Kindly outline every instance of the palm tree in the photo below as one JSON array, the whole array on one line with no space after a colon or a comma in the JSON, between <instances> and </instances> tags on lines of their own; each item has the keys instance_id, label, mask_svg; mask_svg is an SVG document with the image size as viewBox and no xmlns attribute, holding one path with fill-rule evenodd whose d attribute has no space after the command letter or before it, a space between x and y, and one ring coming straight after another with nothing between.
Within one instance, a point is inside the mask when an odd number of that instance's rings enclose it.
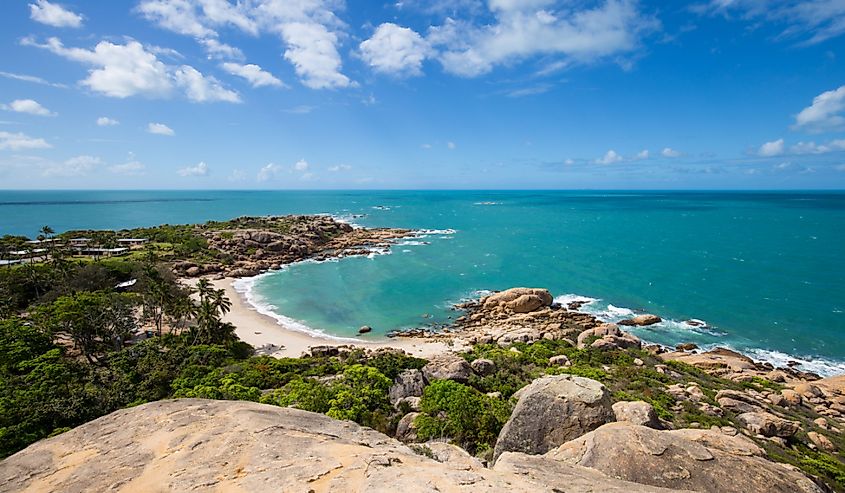
<instances>
[{"instance_id":1,"label":"palm tree","mask_svg":"<svg viewBox=\"0 0 845 493\"><path fill-rule=\"evenodd\" d=\"M196 286L200 299L196 312L196 323L193 329L193 344L206 343L222 343L231 339L234 328L231 324L222 321L222 317L231 310L232 303L226 295L224 289L214 289L211 283L206 279L200 279Z\"/></svg>"}]
</instances>

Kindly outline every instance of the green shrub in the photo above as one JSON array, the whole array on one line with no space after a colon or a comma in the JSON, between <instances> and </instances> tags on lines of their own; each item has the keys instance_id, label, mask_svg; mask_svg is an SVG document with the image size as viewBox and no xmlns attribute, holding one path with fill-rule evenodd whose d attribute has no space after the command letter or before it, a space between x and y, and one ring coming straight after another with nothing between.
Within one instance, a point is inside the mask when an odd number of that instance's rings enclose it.
<instances>
[{"instance_id":1,"label":"green shrub","mask_svg":"<svg viewBox=\"0 0 845 493\"><path fill-rule=\"evenodd\" d=\"M568 374L596 380L602 382L609 379L609 374L602 369L588 366L574 366L567 367L551 368L547 370L547 374L555 375Z\"/></svg>"},{"instance_id":2,"label":"green shrub","mask_svg":"<svg viewBox=\"0 0 845 493\"><path fill-rule=\"evenodd\" d=\"M511 410L509 402L489 397L470 387L450 380L436 380L425 388L420 404L422 414L415 422L418 437L422 440L444 437L450 437L472 452L482 448L493 446L501 429L509 417Z\"/></svg>"},{"instance_id":3,"label":"green shrub","mask_svg":"<svg viewBox=\"0 0 845 493\"><path fill-rule=\"evenodd\" d=\"M819 453L814 456L806 456L799 461L804 468L814 474L832 479L838 483L841 488L845 486L845 464L838 460L828 455Z\"/></svg>"},{"instance_id":4,"label":"green shrub","mask_svg":"<svg viewBox=\"0 0 845 493\"><path fill-rule=\"evenodd\" d=\"M354 364L344 370L342 378L332 384L331 389L333 395L329 402L329 410L325 413L332 418L350 420L367 425L378 420L375 414L380 411L390 410L390 404L388 398L388 390L393 382L375 368L358 364Z\"/></svg>"},{"instance_id":5,"label":"green shrub","mask_svg":"<svg viewBox=\"0 0 845 493\"><path fill-rule=\"evenodd\" d=\"M285 407L291 406L300 409L313 412L326 413L330 410L330 402L333 396L330 388L313 379L305 379L298 377L289 382L283 387L261 397L260 402Z\"/></svg>"}]
</instances>

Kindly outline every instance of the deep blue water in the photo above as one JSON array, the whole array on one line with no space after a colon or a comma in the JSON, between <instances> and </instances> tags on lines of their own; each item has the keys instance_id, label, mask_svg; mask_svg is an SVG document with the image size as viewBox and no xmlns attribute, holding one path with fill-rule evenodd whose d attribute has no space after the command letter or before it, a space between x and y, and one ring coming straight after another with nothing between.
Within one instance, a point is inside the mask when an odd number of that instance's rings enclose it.
<instances>
[{"instance_id":1,"label":"deep blue water","mask_svg":"<svg viewBox=\"0 0 845 493\"><path fill-rule=\"evenodd\" d=\"M352 336L361 325L372 325L375 338L392 329L448 321L450 304L479 292L517 286L548 287L556 296L575 295L598 299L588 309L614 320L626 315L628 310L644 310L662 315L668 322L636 332L648 340L668 344L689 340L704 345L727 345L776 362L791 356L808 360L808 369L845 372L845 262L845 192L705 192L413 191L337 192L170 191L52 192L0 192L0 234L34 234L45 224L59 231L75 228L114 228L225 219L244 214L329 213L340 216L367 214L353 221L364 226L388 226L438 230L417 241L395 247L390 255L352 258L338 262L302 263L255 280L251 289L254 300L312 329L340 336ZM679 321L702 318L711 328L697 330Z\"/></svg>"}]
</instances>

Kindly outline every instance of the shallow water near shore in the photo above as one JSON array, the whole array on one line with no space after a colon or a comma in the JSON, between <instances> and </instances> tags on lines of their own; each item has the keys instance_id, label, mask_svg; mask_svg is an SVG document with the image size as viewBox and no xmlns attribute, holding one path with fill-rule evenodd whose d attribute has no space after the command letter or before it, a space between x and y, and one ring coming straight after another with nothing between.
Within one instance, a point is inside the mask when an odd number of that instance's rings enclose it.
<instances>
[{"instance_id":1,"label":"shallow water near shore","mask_svg":"<svg viewBox=\"0 0 845 493\"><path fill-rule=\"evenodd\" d=\"M356 337L359 326L370 325L374 330L367 338L381 339L389 330L444 323L459 314L449 309L454 302L477 296L480 291L520 286L548 287L562 302L573 297L596 299L583 309L609 320L619 320L632 312L647 311L665 317L665 323L633 331L646 340L666 344L691 341L703 346L726 345L783 365L788 358L803 358L806 369L828 374L845 372L845 264L840 257L845 238L845 193L731 192L489 192L467 191L311 192L182 192L0 192L0 233L33 234L44 223L59 231L74 228L111 228L224 219L244 214L329 213L363 226L384 226L431 230L423 237L399 243L387 254L318 263L304 262L241 283L240 287L260 308L301 324L298 328L341 337ZM682 321L693 318L705 321L708 327L692 327Z\"/></svg>"}]
</instances>

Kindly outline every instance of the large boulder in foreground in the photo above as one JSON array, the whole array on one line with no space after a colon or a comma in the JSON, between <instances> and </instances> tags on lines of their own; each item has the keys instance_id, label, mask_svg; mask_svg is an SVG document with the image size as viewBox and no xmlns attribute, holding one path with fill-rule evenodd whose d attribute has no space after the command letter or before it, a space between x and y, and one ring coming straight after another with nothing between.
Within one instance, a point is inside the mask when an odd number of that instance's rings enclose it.
<instances>
[{"instance_id":1,"label":"large boulder in foreground","mask_svg":"<svg viewBox=\"0 0 845 493\"><path fill-rule=\"evenodd\" d=\"M822 493L822 489L796 469L786 465L772 462L764 458L764 452L751 440L741 435L730 436L719 431L686 429L671 431L659 431L625 422L618 422L605 425L546 454L546 458L571 464L590 467L610 476L634 482L667 488L714 492Z\"/></svg>"},{"instance_id":2,"label":"large boulder in foreground","mask_svg":"<svg viewBox=\"0 0 845 493\"><path fill-rule=\"evenodd\" d=\"M483 300L483 307L487 310L502 307L518 313L527 313L552 304L553 298L551 294L548 290L540 288L512 288L501 292L490 295Z\"/></svg>"},{"instance_id":3,"label":"large boulder in foreground","mask_svg":"<svg viewBox=\"0 0 845 493\"><path fill-rule=\"evenodd\" d=\"M345 421L337 421L320 414L242 401L214 401L189 399L156 402L118 411L60 435L39 442L0 462L0 491L55 492L74 493L108 491L134 492L239 491L254 493L287 492L351 492L384 493L461 492L525 493L542 491L591 492L664 492L668 490L621 481L577 465L536 463L515 474L506 470L500 472L482 468L471 457L452 447L432 445L429 458L376 431ZM555 474L539 483L531 478L545 474L554 467Z\"/></svg>"},{"instance_id":4,"label":"large boulder in foreground","mask_svg":"<svg viewBox=\"0 0 845 493\"><path fill-rule=\"evenodd\" d=\"M569 375L555 375L539 378L518 392L518 401L510 418L500 432L494 451L494 459L507 450L532 454L541 454L614 420L610 392L599 382L586 378Z\"/></svg>"}]
</instances>

